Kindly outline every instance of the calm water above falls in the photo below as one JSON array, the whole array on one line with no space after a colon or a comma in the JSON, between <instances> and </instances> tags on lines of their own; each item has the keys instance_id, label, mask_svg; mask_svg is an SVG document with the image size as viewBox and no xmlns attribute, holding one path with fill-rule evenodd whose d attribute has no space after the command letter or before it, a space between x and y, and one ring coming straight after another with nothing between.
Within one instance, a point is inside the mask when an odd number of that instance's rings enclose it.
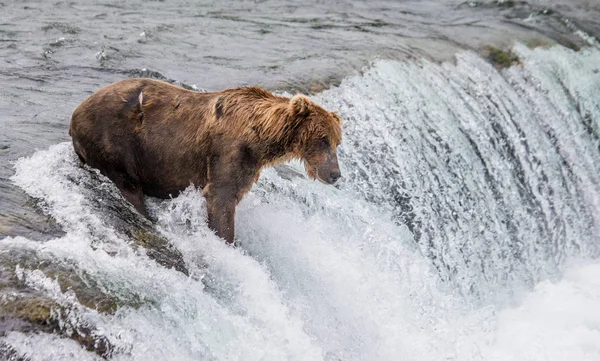
<instances>
[{"instance_id":1,"label":"calm water above falls","mask_svg":"<svg viewBox=\"0 0 600 361\"><path fill-rule=\"evenodd\" d=\"M59 121L40 150L26 154L10 168L10 183L37 201L43 213L51 216L63 233L41 240L35 234L9 235L0 242L0 254L28 254L38 264L53 264L73 271L124 305L111 315L83 305L71 291L63 292L56 280L25 262L11 269L30 290L71 311L63 317L66 327L82 326L114 345L113 360L475 360L600 360L600 262L600 61L600 50L589 37L591 46L578 52L562 47L532 49L517 43L513 49L522 64L498 71L473 51L458 51L453 61L439 63L428 60L375 60L358 75L347 76L339 86L313 96L327 108L338 109L345 119L340 161L345 178L339 186L329 187L294 176L298 163L283 171L267 170L237 210L238 249L228 248L205 227L205 204L200 192L190 189L169 202L147 199L160 231L182 254L190 276L159 265L141 251L135 251L111 217L116 188L79 166L67 138L55 135L65 127L65 119ZM100 358L70 339L43 333L8 332L1 341L16 353L32 360L94 360ZM40 103L47 102L49 85L44 85ZM63 118L68 118L68 110L58 106ZM27 148L25 139L13 146Z\"/></svg>"}]
</instances>

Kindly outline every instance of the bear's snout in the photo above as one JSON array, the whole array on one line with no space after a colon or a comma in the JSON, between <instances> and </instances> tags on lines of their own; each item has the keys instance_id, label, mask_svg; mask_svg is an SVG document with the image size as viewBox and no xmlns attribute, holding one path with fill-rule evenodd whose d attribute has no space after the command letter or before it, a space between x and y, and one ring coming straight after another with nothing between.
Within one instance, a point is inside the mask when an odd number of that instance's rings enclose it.
<instances>
[{"instance_id":1,"label":"bear's snout","mask_svg":"<svg viewBox=\"0 0 600 361\"><path fill-rule=\"evenodd\" d=\"M325 184L333 184L337 182L341 177L341 172L339 166L336 152L332 149L327 151L325 161L318 166L317 167L316 177L315 178Z\"/></svg>"},{"instance_id":2,"label":"bear's snout","mask_svg":"<svg viewBox=\"0 0 600 361\"><path fill-rule=\"evenodd\" d=\"M329 179L329 183L332 184L336 183L339 178L341 178L341 173L338 169L337 171L332 171L330 174Z\"/></svg>"}]
</instances>

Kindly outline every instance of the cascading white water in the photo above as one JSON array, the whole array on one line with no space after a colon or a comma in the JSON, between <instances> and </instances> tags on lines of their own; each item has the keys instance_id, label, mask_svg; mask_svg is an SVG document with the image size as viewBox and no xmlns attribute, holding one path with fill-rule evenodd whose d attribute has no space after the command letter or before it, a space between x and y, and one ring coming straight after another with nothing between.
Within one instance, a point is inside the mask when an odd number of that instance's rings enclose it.
<instances>
[{"instance_id":1,"label":"cascading white water","mask_svg":"<svg viewBox=\"0 0 600 361\"><path fill-rule=\"evenodd\" d=\"M340 88L324 94L322 100L327 106L340 108L346 118L343 156L346 174L351 180L351 186L367 199L389 206L399 219L416 222L423 253L431 257L445 280L454 279L462 292L488 292L495 287L503 294L507 283L526 281L530 283L554 272L570 254L597 255L600 218L600 98L599 52L595 49L578 53L562 48L530 50L522 45L516 49L524 64L499 72L473 53L457 54L457 64L380 62L363 76L350 79Z\"/></svg>"},{"instance_id":2,"label":"cascading white water","mask_svg":"<svg viewBox=\"0 0 600 361\"><path fill-rule=\"evenodd\" d=\"M124 307L108 316L78 304L78 300L40 272L20 267L17 273L32 288L42 291L60 304L74 307L70 322L89 325L117 347L114 360L525 360L600 359L600 311L594 305L600 297L598 251L600 220L600 51L588 48L577 53L562 48L534 49L515 47L524 64L499 72L474 53L458 53L456 63L377 61L361 75L346 79L340 87L321 93L316 99L328 109L339 109L345 120L340 159L345 180L336 189L298 177L287 180L268 169L238 208L236 227L240 248L227 247L206 228L203 195L191 188L172 201L147 200L162 232L184 255L191 277L158 265L141 252L133 250L103 215L90 208L89 199L116 190L107 183L100 192L77 184L90 173L78 167L70 143L59 144L18 162L13 180L31 195L42 200L45 208L68 233L45 244L20 237L1 240L0 250L32 251L40 259L67 265L93 278L104 291L121 299L142 300L141 308ZM71 340L56 340L56 336L10 333L3 341L33 360L49 359L39 352L39 344L61 360L97 359Z\"/></svg>"}]
</instances>

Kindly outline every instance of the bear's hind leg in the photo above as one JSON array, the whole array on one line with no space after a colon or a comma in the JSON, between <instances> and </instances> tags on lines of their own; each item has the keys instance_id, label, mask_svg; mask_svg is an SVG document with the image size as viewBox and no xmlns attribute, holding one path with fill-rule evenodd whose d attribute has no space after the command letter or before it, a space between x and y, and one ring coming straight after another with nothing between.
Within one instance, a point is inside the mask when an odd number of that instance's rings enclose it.
<instances>
[{"instance_id":1,"label":"bear's hind leg","mask_svg":"<svg viewBox=\"0 0 600 361\"><path fill-rule=\"evenodd\" d=\"M140 214L147 218L148 218L148 214L145 206L143 193L140 187L123 188L119 187L119 189L126 200L130 202Z\"/></svg>"},{"instance_id":2,"label":"bear's hind leg","mask_svg":"<svg viewBox=\"0 0 600 361\"><path fill-rule=\"evenodd\" d=\"M86 164L86 160L84 156L83 155L84 153L81 147L79 142L74 139L73 138L73 142L74 150L81 164Z\"/></svg>"},{"instance_id":3,"label":"bear's hind leg","mask_svg":"<svg viewBox=\"0 0 600 361\"><path fill-rule=\"evenodd\" d=\"M148 215L144 201L144 196L141 185L131 180L131 178L124 174L113 169L109 170L102 168L99 170L112 181L113 181L125 199L134 206L135 209L142 215L148 219Z\"/></svg>"}]
</instances>

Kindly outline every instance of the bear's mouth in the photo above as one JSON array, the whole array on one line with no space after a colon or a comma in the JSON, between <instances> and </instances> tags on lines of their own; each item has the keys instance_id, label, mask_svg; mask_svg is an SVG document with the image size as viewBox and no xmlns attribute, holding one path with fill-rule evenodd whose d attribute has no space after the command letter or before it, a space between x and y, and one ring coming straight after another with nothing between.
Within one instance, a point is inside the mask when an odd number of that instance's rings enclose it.
<instances>
[{"instance_id":1,"label":"bear's mouth","mask_svg":"<svg viewBox=\"0 0 600 361\"><path fill-rule=\"evenodd\" d=\"M319 181L324 184L328 185L332 184L330 183L325 181L320 177L319 177L317 172L317 177L315 179Z\"/></svg>"},{"instance_id":2,"label":"bear's mouth","mask_svg":"<svg viewBox=\"0 0 600 361\"><path fill-rule=\"evenodd\" d=\"M317 168L307 163L306 162L305 167L306 171L309 177L314 180L317 180L322 183L328 185L332 184L320 177L319 173Z\"/></svg>"}]
</instances>

